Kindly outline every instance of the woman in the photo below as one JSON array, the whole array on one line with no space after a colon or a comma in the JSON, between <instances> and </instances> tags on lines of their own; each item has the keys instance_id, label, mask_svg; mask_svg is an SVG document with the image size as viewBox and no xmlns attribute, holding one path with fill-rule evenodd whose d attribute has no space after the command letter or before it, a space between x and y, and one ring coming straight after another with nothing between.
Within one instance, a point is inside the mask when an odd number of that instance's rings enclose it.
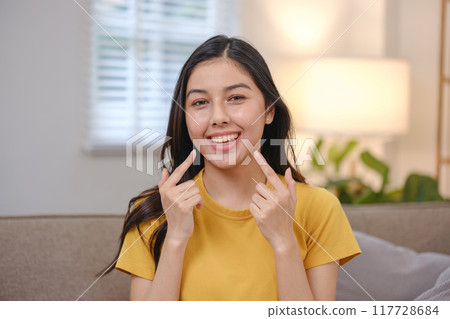
<instances>
[{"instance_id":1,"label":"woman","mask_svg":"<svg viewBox=\"0 0 450 319\"><path fill-rule=\"evenodd\" d=\"M217 36L208 40L196 49L183 67L176 86L166 135L172 137L163 147L162 157L170 156L170 167L164 169L158 186L150 189L131 200L121 237L122 245L114 267L131 275L131 300L335 300L338 267L361 253L338 199L325 190L307 185L302 175L288 162L284 146L271 142L289 138L291 131L290 115L275 86L266 63L256 49L240 39Z\"/></svg>"}]
</instances>

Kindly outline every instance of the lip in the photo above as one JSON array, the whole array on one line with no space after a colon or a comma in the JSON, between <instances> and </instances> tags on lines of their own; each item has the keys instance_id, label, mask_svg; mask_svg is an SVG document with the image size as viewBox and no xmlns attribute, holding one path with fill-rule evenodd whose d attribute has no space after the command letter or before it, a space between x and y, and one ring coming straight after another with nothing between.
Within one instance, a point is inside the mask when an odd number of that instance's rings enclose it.
<instances>
[{"instance_id":1,"label":"lip","mask_svg":"<svg viewBox=\"0 0 450 319\"><path fill-rule=\"evenodd\" d=\"M225 151L229 150L235 147L239 141L241 137L241 133L240 132L221 132L219 133L214 133L208 136L208 141L211 146L214 150ZM212 142L211 137L221 136L232 135L230 134L235 134L237 133L238 135L237 139L233 141L226 144L216 144Z\"/></svg>"}]
</instances>

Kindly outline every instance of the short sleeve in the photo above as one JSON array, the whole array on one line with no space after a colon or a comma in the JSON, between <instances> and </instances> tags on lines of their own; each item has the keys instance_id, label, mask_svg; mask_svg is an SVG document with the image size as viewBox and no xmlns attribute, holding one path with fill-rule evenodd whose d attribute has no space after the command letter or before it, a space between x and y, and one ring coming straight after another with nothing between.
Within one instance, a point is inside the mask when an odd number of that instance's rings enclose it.
<instances>
[{"instance_id":1,"label":"short sleeve","mask_svg":"<svg viewBox=\"0 0 450 319\"><path fill-rule=\"evenodd\" d=\"M128 274L132 274L146 279L153 280L155 272L155 263L153 257L150 252L149 240L152 234L159 225L160 223L154 221L144 222L139 225L139 229L135 227L129 230L125 237L115 268Z\"/></svg>"},{"instance_id":2,"label":"short sleeve","mask_svg":"<svg viewBox=\"0 0 450 319\"><path fill-rule=\"evenodd\" d=\"M332 193L322 188L318 188L316 193L309 204L305 216L305 226L310 236L307 236L307 251L304 263L306 269L338 260L341 266L348 262L361 253L361 251L352 231L351 227L339 201Z\"/></svg>"}]
</instances>

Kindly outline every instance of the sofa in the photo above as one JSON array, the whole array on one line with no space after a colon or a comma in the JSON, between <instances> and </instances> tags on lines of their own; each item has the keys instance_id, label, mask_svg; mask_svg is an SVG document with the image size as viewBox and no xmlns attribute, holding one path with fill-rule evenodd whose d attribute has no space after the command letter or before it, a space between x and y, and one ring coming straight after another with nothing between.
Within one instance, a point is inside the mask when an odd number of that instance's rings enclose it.
<instances>
[{"instance_id":1,"label":"sofa","mask_svg":"<svg viewBox=\"0 0 450 319\"><path fill-rule=\"evenodd\" d=\"M121 231L124 216L114 215L52 215L52 216L0 217L0 300L127 300L129 296L129 276L115 270L110 274L99 280L96 274L111 262L119 246L118 237ZM339 270L337 294L337 300L441 300L447 298L447 287L450 277L450 202L414 203L343 206L363 253Z\"/></svg>"}]
</instances>

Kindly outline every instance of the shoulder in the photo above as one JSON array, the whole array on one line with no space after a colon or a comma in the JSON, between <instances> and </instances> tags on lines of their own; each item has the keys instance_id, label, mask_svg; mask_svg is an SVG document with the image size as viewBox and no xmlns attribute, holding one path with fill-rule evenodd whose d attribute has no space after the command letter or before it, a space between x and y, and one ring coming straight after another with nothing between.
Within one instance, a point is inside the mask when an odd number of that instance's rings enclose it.
<instances>
[{"instance_id":1,"label":"shoulder","mask_svg":"<svg viewBox=\"0 0 450 319\"><path fill-rule=\"evenodd\" d=\"M296 182L297 203L299 203L303 206L310 206L310 205L322 207L333 206L341 206L339 201L337 197L332 193L326 189L321 187L314 186L306 183ZM277 174L281 181L286 185L285 179L283 175Z\"/></svg>"},{"instance_id":2,"label":"shoulder","mask_svg":"<svg viewBox=\"0 0 450 319\"><path fill-rule=\"evenodd\" d=\"M297 183L297 210L300 217L310 222L316 222L320 223L326 220L334 220L343 218L345 215L340 202L336 196L326 189L301 183Z\"/></svg>"},{"instance_id":3,"label":"shoulder","mask_svg":"<svg viewBox=\"0 0 450 319\"><path fill-rule=\"evenodd\" d=\"M158 220L144 221L130 228L126 234L125 237L124 243L128 243L133 244L139 239L147 246L152 235L155 231L163 222L162 217Z\"/></svg>"},{"instance_id":4,"label":"shoulder","mask_svg":"<svg viewBox=\"0 0 450 319\"><path fill-rule=\"evenodd\" d=\"M321 187L318 187L302 183L297 183L297 194L299 199L306 202L310 202L311 204L324 205L340 205L338 198L332 193L326 189Z\"/></svg>"},{"instance_id":5,"label":"shoulder","mask_svg":"<svg viewBox=\"0 0 450 319\"><path fill-rule=\"evenodd\" d=\"M307 227L316 227L324 223L342 221L346 220L345 212L343 210L340 202L336 196L327 189L300 182L296 182L296 191L297 199L295 216L296 220L301 221ZM286 184L283 176L279 175L280 178L284 184Z\"/></svg>"}]
</instances>

